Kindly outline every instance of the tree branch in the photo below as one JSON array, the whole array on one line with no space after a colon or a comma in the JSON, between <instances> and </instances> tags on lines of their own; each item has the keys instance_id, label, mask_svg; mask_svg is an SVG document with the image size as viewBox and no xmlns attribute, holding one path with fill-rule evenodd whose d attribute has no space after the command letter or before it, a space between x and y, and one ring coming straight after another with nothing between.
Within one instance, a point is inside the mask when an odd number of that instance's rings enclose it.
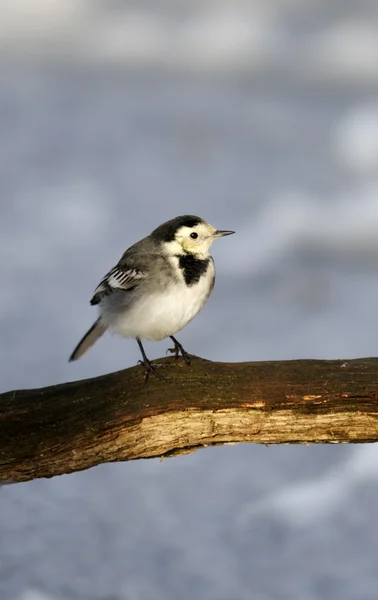
<instances>
[{"instance_id":1,"label":"tree branch","mask_svg":"<svg viewBox=\"0 0 378 600\"><path fill-rule=\"evenodd\" d=\"M18 482L82 470L100 463L184 454L205 446L238 442L277 443L303 443L372 442L378 440L378 359L372 358L353 360L324 361L310 360L252 363L215 363L198 358L194 359L191 367L168 358L157 361L168 381L163 382L153 377L144 385L142 367L136 367L96 378L39 389L10 392L0 395L0 482Z\"/></svg>"}]
</instances>

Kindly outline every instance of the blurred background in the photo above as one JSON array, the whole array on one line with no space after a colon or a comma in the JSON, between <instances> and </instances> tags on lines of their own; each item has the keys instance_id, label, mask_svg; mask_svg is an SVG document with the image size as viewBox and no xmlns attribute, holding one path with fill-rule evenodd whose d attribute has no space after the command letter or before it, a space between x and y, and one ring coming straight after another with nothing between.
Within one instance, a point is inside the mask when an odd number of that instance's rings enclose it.
<instances>
[{"instance_id":1,"label":"blurred background","mask_svg":"<svg viewBox=\"0 0 378 600\"><path fill-rule=\"evenodd\" d=\"M217 287L205 309L178 337L188 351L213 360L231 361L372 356L378 354L378 4L373 0L150 0L9 0L0 4L0 103L1 391L45 385L99 375L136 364L140 354L134 342L105 336L80 362L68 364L68 355L96 316L89 303L93 288L126 248L165 220L184 213L199 214L217 228L234 229L238 234L213 246L217 269ZM378 584L378 538L374 526L378 501L378 454L376 445L356 446L263 447L248 445L203 450L181 458L99 466L85 472L0 489L0 599L9 600L376 600ZM164 356L168 343L146 344L149 357Z\"/></svg>"}]
</instances>

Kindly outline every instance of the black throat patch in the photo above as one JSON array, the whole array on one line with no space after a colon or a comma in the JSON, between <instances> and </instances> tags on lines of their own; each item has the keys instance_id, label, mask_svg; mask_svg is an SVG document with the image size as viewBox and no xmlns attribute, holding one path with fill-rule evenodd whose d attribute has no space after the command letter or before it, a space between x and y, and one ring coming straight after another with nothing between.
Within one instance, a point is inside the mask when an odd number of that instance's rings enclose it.
<instances>
[{"instance_id":1,"label":"black throat patch","mask_svg":"<svg viewBox=\"0 0 378 600\"><path fill-rule=\"evenodd\" d=\"M200 280L201 276L205 274L209 266L210 258L205 259L201 259L195 258L191 253L187 253L179 256L179 266L183 273L185 281L188 286L196 284Z\"/></svg>"}]
</instances>

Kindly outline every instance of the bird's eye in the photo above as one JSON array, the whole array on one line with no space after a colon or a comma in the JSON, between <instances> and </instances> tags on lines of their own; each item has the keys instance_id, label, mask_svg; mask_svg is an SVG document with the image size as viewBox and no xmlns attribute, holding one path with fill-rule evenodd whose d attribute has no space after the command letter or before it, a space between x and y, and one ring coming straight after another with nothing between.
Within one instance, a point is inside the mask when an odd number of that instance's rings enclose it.
<instances>
[{"instance_id":1,"label":"bird's eye","mask_svg":"<svg viewBox=\"0 0 378 600\"><path fill-rule=\"evenodd\" d=\"M194 232L193 231L190 235L191 238L194 239L198 238L198 233Z\"/></svg>"}]
</instances>

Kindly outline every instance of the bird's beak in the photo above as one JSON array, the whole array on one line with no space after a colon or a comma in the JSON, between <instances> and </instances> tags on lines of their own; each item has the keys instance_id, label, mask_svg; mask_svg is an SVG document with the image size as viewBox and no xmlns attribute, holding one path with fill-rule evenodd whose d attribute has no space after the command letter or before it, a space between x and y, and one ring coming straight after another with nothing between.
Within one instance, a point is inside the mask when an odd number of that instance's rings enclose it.
<instances>
[{"instance_id":1,"label":"bird's beak","mask_svg":"<svg viewBox=\"0 0 378 600\"><path fill-rule=\"evenodd\" d=\"M224 230L216 230L213 235L215 236L213 237L221 237L230 235L235 233L234 231Z\"/></svg>"}]
</instances>

